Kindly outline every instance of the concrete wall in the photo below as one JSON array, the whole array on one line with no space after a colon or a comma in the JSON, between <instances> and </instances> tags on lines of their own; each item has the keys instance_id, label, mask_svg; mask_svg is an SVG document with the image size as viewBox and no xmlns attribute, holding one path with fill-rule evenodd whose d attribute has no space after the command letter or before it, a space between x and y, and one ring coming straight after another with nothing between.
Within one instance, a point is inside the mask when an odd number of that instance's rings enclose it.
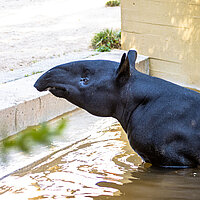
<instances>
[{"instance_id":1,"label":"concrete wall","mask_svg":"<svg viewBox=\"0 0 200 200\"><path fill-rule=\"evenodd\" d=\"M122 48L126 50L133 48L137 49L139 54L150 56L150 75L159 77L187 86L200 89L200 0L121 0L122 20Z\"/></svg>"}]
</instances>

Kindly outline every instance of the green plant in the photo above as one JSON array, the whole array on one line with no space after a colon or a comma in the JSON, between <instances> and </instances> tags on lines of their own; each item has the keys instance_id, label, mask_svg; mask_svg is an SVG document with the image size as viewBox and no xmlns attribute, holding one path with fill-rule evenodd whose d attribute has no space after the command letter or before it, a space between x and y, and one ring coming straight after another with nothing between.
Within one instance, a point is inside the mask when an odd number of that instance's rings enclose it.
<instances>
[{"instance_id":1,"label":"green plant","mask_svg":"<svg viewBox=\"0 0 200 200\"><path fill-rule=\"evenodd\" d=\"M96 33L92 40L92 47L97 51L102 52L107 51L111 51L111 49L117 49L121 47L121 31L115 31L111 29L112 30L106 29L98 33Z\"/></svg>"},{"instance_id":2,"label":"green plant","mask_svg":"<svg viewBox=\"0 0 200 200\"><path fill-rule=\"evenodd\" d=\"M32 75L39 74L37 73L42 73L44 71L35 71L37 72L32 72Z\"/></svg>"},{"instance_id":3,"label":"green plant","mask_svg":"<svg viewBox=\"0 0 200 200\"><path fill-rule=\"evenodd\" d=\"M32 63L34 64L38 62L37 60L33 60Z\"/></svg>"},{"instance_id":4,"label":"green plant","mask_svg":"<svg viewBox=\"0 0 200 200\"><path fill-rule=\"evenodd\" d=\"M36 72L32 72L32 74L30 75L31 74L27 74L23 77L29 77L29 76L33 75L44 72L42 71L38 71Z\"/></svg>"},{"instance_id":5,"label":"green plant","mask_svg":"<svg viewBox=\"0 0 200 200\"><path fill-rule=\"evenodd\" d=\"M30 127L14 136L9 137L1 141L1 151L4 162L5 161L8 153L11 149L15 149L26 153L29 153L33 147L37 144L49 145L54 137L56 136L60 136L66 126L66 120L62 119L55 128L50 127L47 123L42 123L42 124L38 126Z\"/></svg>"},{"instance_id":6,"label":"green plant","mask_svg":"<svg viewBox=\"0 0 200 200\"><path fill-rule=\"evenodd\" d=\"M106 3L106 7L110 7L119 6L120 5L120 1L118 0L111 0L107 2Z\"/></svg>"}]
</instances>

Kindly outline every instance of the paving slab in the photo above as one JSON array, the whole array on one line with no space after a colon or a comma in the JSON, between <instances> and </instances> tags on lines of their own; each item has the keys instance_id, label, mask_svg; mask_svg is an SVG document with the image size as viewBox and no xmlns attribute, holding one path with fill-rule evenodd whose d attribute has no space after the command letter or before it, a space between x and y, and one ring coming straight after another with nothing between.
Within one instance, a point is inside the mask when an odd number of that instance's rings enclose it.
<instances>
[{"instance_id":1,"label":"paving slab","mask_svg":"<svg viewBox=\"0 0 200 200\"><path fill-rule=\"evenodd\" d=\"M42 72L33 75L33 70L36 70L36 65L31 69L21 69L18 71L11 73L1 73L0 76L1 83L0 84L0 140L6 137L17 133L25 129L29 126L33 126L38 124L52 119L67 112L69 112L77 108L76 106L63 99L55 97L51 93L47 92L38 92L33 86L35 82L39 77L44 72L53 67L57 65L76 60L93 59L103 59L116 61L120 62L121 56L126 51L120 50L115 50L111 52L99 53L92 51L70 54L60 58L48 60L37 63L37 70ZM147 74L149 73L149 62L148 57L138 55L136 68L141 71Z\"/></svg>"}]
</instances>

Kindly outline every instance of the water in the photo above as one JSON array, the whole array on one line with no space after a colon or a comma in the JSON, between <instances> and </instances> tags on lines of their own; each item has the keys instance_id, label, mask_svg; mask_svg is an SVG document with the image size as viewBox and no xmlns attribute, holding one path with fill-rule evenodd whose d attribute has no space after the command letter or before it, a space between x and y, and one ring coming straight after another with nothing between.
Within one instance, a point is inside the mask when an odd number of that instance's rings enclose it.
<instances>
[{"instance_id":1,"label":"water","mask_svg":"<svg viewBox=\"0 0 200 200\"><path fill-rule=\"evenodd\" d=\"M28 199L32 200L45 199L76 199L81 200L100 199L98 200L109 199L117 200L144 199L200 199L200 173L199 169L165 170L149 168L142 164L142 160L130 147L127 141L126 135L119 124L113 118L103 118L95 117L83 111L79 110L70 114L68 126L63 136L54 141L50 148L42 147L36 149L28 156L14 151L7 166L3 165L0 167L1 177L11 171L16 171L4 179L0 182L0 199L13 199L18 200Z\"/></svg>"}]
</instances>

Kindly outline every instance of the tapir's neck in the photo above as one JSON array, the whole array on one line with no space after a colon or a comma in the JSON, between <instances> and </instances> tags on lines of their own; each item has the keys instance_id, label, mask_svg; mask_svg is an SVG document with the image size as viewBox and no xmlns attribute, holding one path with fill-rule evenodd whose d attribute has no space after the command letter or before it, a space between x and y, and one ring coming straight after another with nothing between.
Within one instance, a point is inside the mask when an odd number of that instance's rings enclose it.
<instances>
[{"instance_id":1,"label":"tapir's neck","mask_svg":"<svg viewBox=\"0 0 200 200\"><path fill-rule=\"evenodd\" d=\"M123 89L120 93L120 98L118 100L117 109L116 107L116 112L115 112L113 117L115 117L120 123L125 131L127 130L127 125L131 114L130 109L127 108L127 107L129 103L130 99L129 100L131 94L130 94L129 90L130 92L130 86L131 85L127 84L121 89Z\"/></svg>"},{"instance_id":2,"label":"tapir's neck","mask_svg":"<svg viewBox=\"0 0 200 200\"><path fill-rule=\"evenodd\" d=\"M127 132L127 129L131 120L131 118L138 106L143 102L146 97L146 94L142 93L144 92L139 90L142 89L139 87L141 84L143 78L140 76L143 76L143 74L137 71L134 71L134 75L132 75L129 79L128 83L122 88L120 95L120 101L117 107L116 112L114 117L117 118L120 123L125 131Z\"/></svg>"}]
</instances>

